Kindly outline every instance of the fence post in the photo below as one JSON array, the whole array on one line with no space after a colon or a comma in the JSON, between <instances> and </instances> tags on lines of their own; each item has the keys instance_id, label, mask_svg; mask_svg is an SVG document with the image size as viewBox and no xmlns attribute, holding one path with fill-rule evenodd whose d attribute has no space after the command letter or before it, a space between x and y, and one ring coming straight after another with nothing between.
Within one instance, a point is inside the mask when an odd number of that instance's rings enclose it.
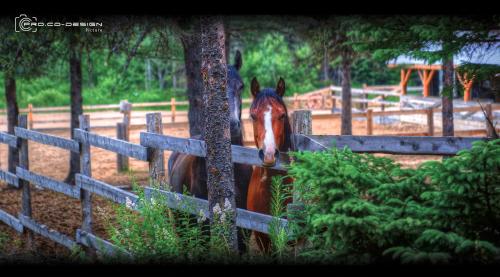
<instances>
[{"instance_id":1,"label":"fence post","mask_svg":"<svg viewBox=\"0 0 500 277\"><path fill-rule=\"evenodd\" d=\"M332 97L332 111L331 109L332 114L335 113L336 105L336 99L333 95Z\"/></svg>"},{"instance_id":2,"label":"fence post","mask_svg":"<svg viewBox=\"0 0 500 277\"><path fill-rule=\"evenodd\" d=\"M171 99L171 122L175 122L176 112L176 108L175 99L173 96Z\"/></svg>"},{"instance_id":3,"label":"fence post","mask_svg":"<svg viewBox=\"0 0 500 277\"><path fill-rule=\"evenodd\" d=\"M82 210L82 230L87 232L92 233L92 197L91 193L87 191L82 189L80 192L80 198ZM80 142L80 174L91 177L91 161L90 144L86 142ZM90 131L90 124L89 115L79 115L79 128L85 131Z\"/></svg>"},{"instance_id":4,"label":"fence post","mask_svg":"<svg viewBox=\"0 0 500 277\"><path fill-rule=\"evenodd\" d=\"M122 154L117 154L117 168L118 172L128 171L129 167L129 160L128 156L120 155ZM129 126L124 123L120 122L118 123L117 124L117 139L128 141L129 140L127 134L129 130Z\"/></svg>"},{"instance_id":5,"label":"fence post","mask_svg":"<svg viewBox=\"0 0 500 277\"><path fill-rule=\"evenodd\" d=\"M427 122L428 132L427 130L428 136L434 136L434 114L433 109L432 107L427 109Z\"/></svg>"},{"instance_id":6,"label":"fence post","mask_svg":"<svg viewBox=\"0 0 500 277\"><path fill-rule=\"evenodd\" d=\"M312 112L309 110L298 110L292 113L292 134L297 134L312 135ZM293 189L293 196L292 203L287 205L288 219L299 222L299 224L304 221L303 212L305 208L304 204L300 200L297 192ZM305 241L301 239L297 243L295 250L296 255L304 246ZM294 139L292 139L292 146L294 151L298 150Z\"/></svg>"},{"instance_id":7,"label":"fence post","mask_svg":"<svg viewBox=\"0 0 500 277\"><path fill-rule=\"evenodd\" d=\"M19 181L19 186L22 187L22 203L21 214L28 217L32 217L31 194L31 190L29 182L20 178ZM19 161L18 166L24 169L29 170L29 158L28 141L27 139L17 138L19 147ZM32 250L34 242L33 232L25 227L26 241L26 245L28 250ZM27 128L28 124L28 120L27 115L18 115L18 127L23 128Z\"/></svg>"},{"instance_id":8,"label":"fence post","mask_svg":"<svg viewBox=\"0 0 500 277\"><path fill-rule=\"evenodd\" d=\"M367 135L373 135L373 111L371 108L367 110Z\"/></svg>"},{"instance_id":9,"label":"fence post","mask_svg":"<svg viewBox=\"0 0 500 277\"><path fill-rule=\"evenodd\" d=\"M363 100L367 100L368 97L366 92L365 91L367 88L368 87L367 84L363 84L363 91L362 98ZM368 108L368 104L367 102L363 102L362 104L361 102L361 106L363 110L366 110Z\"/></svg>"},{"instance_id":10,"label":"fence post","mask_svg":"<svg viewBox=\"0 0 500 277\"><path fill-rule=\"evenodd\" d=\"M486 115L488 119L487 119L485 118L486 129L486 133L487 137L494 137L495 135L494 124L494 120L491 103L487 103L489 104L486 104L485 109ZM491 121L492 125L489 124L488 120Z\"/></svg>"},{"instance_id":11,"label":"fence post","mask_svg":"<svg viewBox=\"0 0 500 277\"><path fill-rule=\"evenodd\" d=\"M152 148L148 148L149 161L149 165L150 185L153 186L157 184L161 187L163 187L165 178L164 157L163 150ZM147 132L161 134L163 134L163 129L161 113L148 113L146 116Z\"/></svg>"},{"instance_id":12,"label":"fence post","mask_svg":"<svg viewBox=\"0 0 500 277\"><path fill-rule=\"evenodd\" d=\"M131 120L131 116L132 104L127 101L129 100L121 100L120 103L120 113L123 113L123 123L127 125L130 125Z\"/></svg>"},{"instance_id":13,"label":"fence post","mask_svg":"<svg viewBox=\"0 0 500 277\"><path fill-rule=\"evenodd\" d=\"M33 128L33 106L30 102L30 104L28 104L28 126L31 131Z\"/></svg>"}]
</instances>

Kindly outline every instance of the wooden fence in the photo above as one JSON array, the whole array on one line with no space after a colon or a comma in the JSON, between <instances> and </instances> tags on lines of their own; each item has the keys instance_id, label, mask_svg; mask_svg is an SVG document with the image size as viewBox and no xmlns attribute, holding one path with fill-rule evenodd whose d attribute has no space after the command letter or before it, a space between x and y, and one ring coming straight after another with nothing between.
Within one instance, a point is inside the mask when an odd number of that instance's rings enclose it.
<instances>
[{"instance_id":1,"label":"wooden fence","mask_svg":"<svg viewBox=\"0 0 500 277\"><path fill-rule=\"evenodd\" d=\"M106 137L90 132L89 115L80 115L80 128L73 130L74 140L58 137L27 129L27 115L21 115L14 135L0 132L0 142L19 149L20 161L15 173L0 170L0 180L23 190L21 211L17 217L0 209L0 220L25 236L29 246L33 244L33 232L71 249L77 246L83 246L88 251L94 251L106 255L120 255L124 257L132 257L130 253L95 235L92 231L92 196L97 195L126 206L131 209L137 209L138 196L134 194L93 178L91 174L90 146L101 148L128 157L149 162L151 184L145 188L145 198L150 199L157 193L165 196L166 203L170 208L184 211L197 215L202 211L208 216L208 201L153 187L153 183L162 183L165 179L164 159L163 151L174 151L202 157L206 156L205 142L199 140L173 137L162 134L162 118L160 113L151 113L147 115L147 130L140 133L140 145L123 140ZM292 139L295 150L325 151L331 147L342 147L346 146L357 152L423 155L453 155L463 149L471 148L472 142L486 138L430 137L374 136L319 136L311 135L311 111L295 111L292 117L294 132ZM35 221L32 217L30 183L80 200L82 208L82 225L72 238ZM75 179L75 186L34 173L29 170L28 140L60 148L80 154L81 168ZM236 226L269 234L270 223L276 221L285 229L288 225L288 220L237 208ZM261 166L262 162L259 157L258 149L232 145L232 162ZM289 160L287 153L282 153L273 169L285 171Z\"/></svg>"}]
</instances>

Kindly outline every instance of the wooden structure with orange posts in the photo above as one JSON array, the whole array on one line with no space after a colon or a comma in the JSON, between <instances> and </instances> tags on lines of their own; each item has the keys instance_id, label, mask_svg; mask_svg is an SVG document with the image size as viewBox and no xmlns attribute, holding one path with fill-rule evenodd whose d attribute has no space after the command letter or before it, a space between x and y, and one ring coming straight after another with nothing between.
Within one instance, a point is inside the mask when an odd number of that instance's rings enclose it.
<instances>
[{"instance_id":1,"label":"wooden structure with orange posts","mask_svg":"<svg viewBox=\"0 0 500 277\"><path fill-rule=\"evenodd\" d=\"M400 87L401 95L406 95L408 81L412 70L417 70L418 73L423 85L423 96L428 97L430 93L430 85L436 71L442 70L442 65L428 65L414 64L401 68L401 76ZM464 101L468 102L472 99L471 96L472 87L474 82L475 76L470 76L465 72L461 75L457 70L456 72L457 77L464 90ZM391 68L401 67L401 65L393 64L389 64L388 67Z\"/></svg>"},{"instance_id":2,"label":"wooden structure with orange posts","mask_svg":"<svg viewBox=\"0 0 500 277\"><path fill-rule=\"evenodd\" d=\"M401 95L407 95L407 86L409 79L410 73L411 75L412 70L411 68L407 69L402 68L401 71L400 91Z\"/></svg>"},{"instance_id":3,"label":"wooden structure with orange posts","mask_svg":"<svg viewBox=\"0 0 500 277\"><path fill-rule=\"evenodd\" d=\"M388 64L388 67L391 68L401 67L401 76L400 87L401 95L406 95L409 78L413 70L416 70L418 73L423 86L423 96L426 97L430 96L430 89L432 80L437 71L442 69L442 65L435 65L413 64L405 66L395 64Z\"/></svg>"},{"instance_id":4,"label":"wooden structure with orange posts","mask_svg":"<svg viewBox=\"0 0 500 277\"><path fill-rule=\"evenodd\" d=\"M475 75L469 76L468 76L467 72L464 72L462 75L458 72L456 72L457 77L459 81L463 87L464 91L464 101L467 102L471 100L471 92L473 84L475 77Z\"/></svg>"}]
</instances>

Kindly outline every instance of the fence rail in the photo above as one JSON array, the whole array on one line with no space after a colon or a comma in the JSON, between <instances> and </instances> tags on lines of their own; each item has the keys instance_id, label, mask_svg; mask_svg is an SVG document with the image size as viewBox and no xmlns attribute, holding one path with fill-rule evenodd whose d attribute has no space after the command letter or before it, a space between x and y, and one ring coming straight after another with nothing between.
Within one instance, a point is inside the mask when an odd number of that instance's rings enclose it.
<instances>
[{"instance_id":1,"label":"fence rail","mask_svg":"<svg viewBox=\"0 0 500 277\"><path fill-rule=\"evenodd\" d=\"M19 188L19 180L18 176L10 172L2 170L0 170L0 180L1 180L17 188Z\"/></svg>"},{"instance_id":2,"label":"fence rail","mask_svg":"<svg viewBox=\"0 0 500 277\"><path fill-rule=\"evenodd\" d=\"M87 143L93 146L97 147L117 153L122 155L131 157L140 160L147 161L148 157L147 148L141 145L134 144L123 140L120 140L98 135L96 134L79 129L75 129L73 132L75 140L82 143Z\"/></svg>"},{"instance_id":3,"label":"fence rail","mask_svg":"<svg viewBox=\"0 0 500 277\"><path fill-rule=\"evenodd\" d=\"M187 139L163 135L145 132L141 132L140 135L141 145L149 147L178 152L199 157L206 157L206 150L204 141L193 139ZM236 145L232 145L232 159L233 163L240 163L259 166L262 165L262 161L259 157L258 150L253 148L245 147ZM288 162L288 156L284 153L280 153L279 159L277 160L276 165L270 168L283 171L287 169L283 168Z\"/></svg>"},{"instance_id":4,"label":"fence rail","mask_svg":"<svg viewBox=\"0 0 500 277\"><path fill-rule=\"evenodd\" d=\"M80 116L80 128L74 130L74 140L45 134L27 129L27 115L20 115L20 126L15 128L15 136L0 132L0 142L20 149L20 162L15 173L0 171L0 179L23 189L22 204L22 212L16 217L0 209L0 220L19 232L29 234L34 232L71 249L79 244L107 255L123 255L131 257L130 253L97 236L92 233L91 200L90 195L98 195L119 204L125 204L128 208L136 209L139 197L132 193L95 179L91 177L90 162L90 146L99 147L126 156L149 162L150 176L155 180L159 180L164 172L162 150L173 151L202 157L206 156L205 141L186 138L177 138L161 134L161 113L147 115L148 128L146 132L140 132L140 145L125 141L102 136L89 132L88 116ZM323 151L331 147L342 148L346 146L357 152L402 154L419 155L425 154L444 155L454 155L460 150L470 148L474 141L487 140L487 138L434 137L366 136L328 136L306 135L299 131L291 137L297 150ZM82 228L78 229L73 239L33 220L31 212L30 183L76 198L80 199L83 213ZM29 171L29 156L27 144L29 140L80 153L81 169L80 173L75 175L75 185L67 184ZM145 198L149 201L156 192L165 197L166 205L173 209L185 211L197 215L202 212L209 217L208 201L156 188L145 187ZM236 226L269 234L270 223L275 222L286 228L290 222L286 219L278 218L241 209L236 209ZM258 149L232 145L232 162L261 166ZM288 153L281 153L274 169L285 170L289 160ZM293 235L289 229L289 236Z\"/></svg>"},{"instance_id":5,"label":"fence rail","mask_svg":"<svg viewBox=\"0 0 500 277\"><path fill-rule=\"evenodd\" d=\"M396 137L386 136L342 136L320 135L311 135L307 136L298 134L294 136L300 148L312 151L323 151L333 147L341 148L348 147L354 152L367 153L406 154L417 155L455 155L458 151L471 148L474 141L487 140L486 138L481 138L441 137L432 137L400 136Z\"/></svg>"},{"instance_id":6,"label":"fence rail","mask_svg":"<svg viewBox=\"0 0 500 277\"><path fill-rule=\"evenodd\" d=\"M80 190L75 186L62 182L31 172L28 170L18 167L16 169L16 175L20 178L31 183L50 190L61 193L74 198L79 199L80 197Z\"/></svg>"},{"instance_id":7,"label":"fence rail","mask_svg":"<svg viewBox=\"0 0 500 277\"><path fill-rule=\"evenodd\" d=\"M0 143L6 144L10 146L11 147L17 148L18 146L18 140L16 136L4 132L0 132Z\"/></svg>"},{"instance_id":8,"label":"fence rail","mask_svg":"<svg viewBox=\"0 0 500 277\"><path fill-rule=\"evenodd\" d=\"M79 147L78 142L68 139L35 131L30 130L23 128L15 127L15 135L21 138L26 139L37 142L42 144L49 145L64 149L69 150L76 153L79 153Z\"/></svg>"}]
</instances>

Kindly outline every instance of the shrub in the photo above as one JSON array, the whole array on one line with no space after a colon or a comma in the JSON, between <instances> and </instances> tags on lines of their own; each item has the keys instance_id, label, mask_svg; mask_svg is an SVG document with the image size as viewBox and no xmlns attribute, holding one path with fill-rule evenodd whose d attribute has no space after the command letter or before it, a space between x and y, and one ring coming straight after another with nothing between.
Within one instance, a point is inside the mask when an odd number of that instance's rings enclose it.
<instances>
[{"instance_id":1,"label":"shrub","mask_svg":"<svg viewBox=\"0 0 500 277\"><path fill-rule=\"evenodd\" d=\"M131 211L131 202L125 206L119 205L115 206L116 214L115 223L108 222L108 232L111 236L111 241L118 246L130 252L133 256L135 261L140 262L217 262L230 260L232 256L226 241L214 236L210 236L208 228L206 215L201 211L198 217L193 217L190 213L182 211L174 211L167 206L166 197L159 193L153 193L150 199L146 198L144 192L141 188L134 186L139 198L136 211ZM222 224L218 227L223 229L228 227ZM191 208L187 203L183 203L186 207Z\"/></svg>"},{"instance_id":2,"label":"shrub","mask_svg":"<svg viewBox=\"0 0 500 277\"><path fill-rule=\"evenodd\" d=\"M405 169L391 160L367 154L356 154L346 148L342 150L335 149L325 152L303 152L291 153L296 159L288 172L295 180L294 185L300 196L306 204L306 223L300 234L308 238L310 246L300 255L314 261L344 263L348 264L382 262L392 259L403 262L492 262L498 260L500 240L498 236L498 204L500 152L500 140L485 142L476 142L471 150L459 152L457 156L438 162L428 162L416 169Z\"/></svg>"}]
</instances>

